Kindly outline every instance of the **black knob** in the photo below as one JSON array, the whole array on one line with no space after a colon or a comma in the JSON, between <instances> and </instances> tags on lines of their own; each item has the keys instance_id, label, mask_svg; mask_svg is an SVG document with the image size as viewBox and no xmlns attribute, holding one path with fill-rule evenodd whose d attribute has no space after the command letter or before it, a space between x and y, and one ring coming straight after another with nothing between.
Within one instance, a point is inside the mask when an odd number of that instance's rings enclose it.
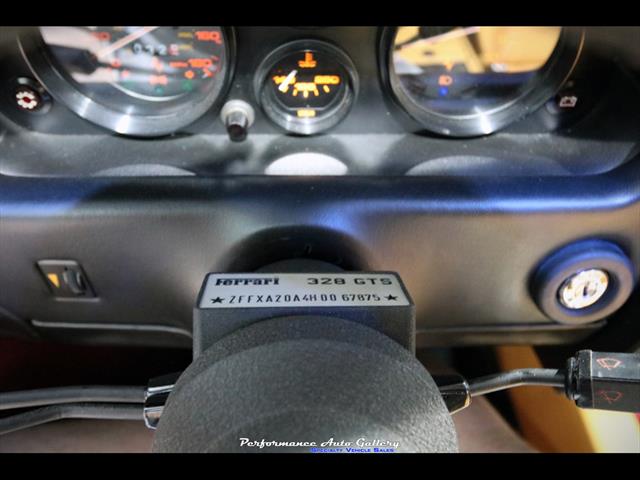
<instances>
[{"instance_id":1,"label":"black knob","mask_svg":"<svg viewBox=\"0 0 640 480\"><path fill-rule=\"evenodd\" d=\"M253 108L246 102L239 100L231 100L224 105L221 112L221 117L231 141L236 142L244 141L247 136L249 127L253 124L255 116Z\"/></svg>"},{"instance_id":2,"label":"black knob","mask_svg":"<svg viewBox=\"0 0 640 480\"><path fill-rule=\"evenodd\" d=\"M226 129L229 135L230 141L239 142L245 140L247 136L249 125L249 120L246 114L240 111L233 111L226 119Z\"/></svg>"}]
</instances>

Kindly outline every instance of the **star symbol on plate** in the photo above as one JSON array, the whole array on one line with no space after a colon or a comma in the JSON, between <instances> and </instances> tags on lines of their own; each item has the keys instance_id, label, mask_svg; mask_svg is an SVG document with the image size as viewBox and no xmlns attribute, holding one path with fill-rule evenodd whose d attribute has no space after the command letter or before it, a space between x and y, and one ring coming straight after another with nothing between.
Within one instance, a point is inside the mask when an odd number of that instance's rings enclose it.
<instances>
[{"instance_id":1,"label":"star symbol on plate","mask_svg":"<svg viewBox=\"0 0 640 480\"><path fill-rule=\"evenodd\" d=\"M213 303L223 303L224 298L219 297L215 297L217 298L211 299L212 304Z\"/></svg>"},{"instance_id":2,"label":"star symbol on plate","mask_svg":"<svg viewBox=\"0 0 640 480\"><path fill-rule=\"evenodd\" d=\"M397 296L389 295L388 294L385 298L388 300L397 300L398 298Z\"/></svg>"}]
</instances>

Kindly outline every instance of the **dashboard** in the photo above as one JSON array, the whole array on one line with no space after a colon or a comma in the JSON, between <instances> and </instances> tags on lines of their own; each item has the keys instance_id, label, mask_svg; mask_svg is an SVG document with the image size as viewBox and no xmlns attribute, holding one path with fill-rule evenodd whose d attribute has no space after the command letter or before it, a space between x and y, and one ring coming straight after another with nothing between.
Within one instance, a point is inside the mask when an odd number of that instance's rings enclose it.
<instances>
[{"instance_id":1,"label":"dashboard","mask_svg":"<svg viewBox=\"0 0 640 480\"><path fill-rule=\"evenodd\" d=\"M192 308L203 276L210 271L243 272L292 256L326 261L351 270L398 271L416 302L418 346L512 343L552 344L577 342L612 325L637 329L627 321L596 314L583 321L560 321L541 308L531 287L540 265L555 252L576 242L596 240L614 243L630 264L629 301L617 306L625 319L639 297L633 288L640 264L640 33L638 27L294 27L1 27L0 32L0 265L0 328L15 334L84 342L189 346ZM42 261L75 261L92 295L58 299L43 279Z\"/></svg>"}]
</instances>

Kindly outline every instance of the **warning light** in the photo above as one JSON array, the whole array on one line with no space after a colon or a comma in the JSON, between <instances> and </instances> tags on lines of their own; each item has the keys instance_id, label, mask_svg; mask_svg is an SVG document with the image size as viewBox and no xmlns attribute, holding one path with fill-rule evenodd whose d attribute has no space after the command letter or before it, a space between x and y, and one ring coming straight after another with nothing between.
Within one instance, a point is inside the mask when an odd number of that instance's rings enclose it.
<instances>
[{"instance_id":1,"label":"warning light","mask_svg":"<svg viewBox=\"0 0 640 480\"><path fill-rule=\"evenodd\" d=\"M303 60L298 61L298 66L301 68L315 68L317 65L317 61L315 60L312 52L305 52L305 56Z\"/></svg>"},{"instance_id":2,"label":"warning light","mask_svg":"<svg viewBox=\"0 0 640 480\"><path fill-rule=\"evenodd\" d=\"M193 71L191 70L189 70L184 73L185 78L190 79L194 78L195 75Z\"/></svg>"},{"instance_id":3,"label":"warning light","mask_svg":"<svg viewBox=\"0 0 640 480\"><path fill-rule=\"evenodd\" d=\"M56 288L60 288L60 283L58 275L54 273L51 273L47 274L47 277L51 283L55 285Z\"/></svg>"},{"instance_id":4,"label":"warning light","mask_svg":"<svg viewBox=\"0 0 640 480\"><path fill-rule=\"evenodd\" d=\"M112 68L119 68L123 65L122 64L121 60L117 59L118 58L111 60L110 64Z\"/></svg>"},{"instance_id":5,"label":"warning light","mask_svg":"<svg viewBox=\"0 0 640 480\"><path fill-rule=\"evenodd\" d=\"M178 61L172 61L174 62L170 62L169 65L172 68L186 68L190 65L186 62Z\"/></svg>"},{"instance_id":6,"label":"warning light","mask_svg":"<svg viewBox=\"0 0 640 480\"><path fill-rule=\"evenodd\" d=\"M453 78L449 75L440 75L439 79L438 80L438 84L442 86L450 86L453 82Z\"/></svg>"},{"instance_id":7,"label":"warning light","mask_svg":"<svg viewBox=\"0 0 640 480\"><path fill-rule=\"evenodd\" d=\"M41 97L36 91L31 89L27 87L25 87L18 91L15 96L17 106L21 109L27 111L35 111L40 107L41 103Z\"/></svg>"},{"instance_id":8,"label":"warning light","mask_svg":"<svg viewBox=\"0 0 640 480\"><path fill-rule=\"evenodd\" d=\"M572 108L576 107L578 101L578 97L574 96L563 96L558 103L559 108Z\"/></svg>"}]
</instances>

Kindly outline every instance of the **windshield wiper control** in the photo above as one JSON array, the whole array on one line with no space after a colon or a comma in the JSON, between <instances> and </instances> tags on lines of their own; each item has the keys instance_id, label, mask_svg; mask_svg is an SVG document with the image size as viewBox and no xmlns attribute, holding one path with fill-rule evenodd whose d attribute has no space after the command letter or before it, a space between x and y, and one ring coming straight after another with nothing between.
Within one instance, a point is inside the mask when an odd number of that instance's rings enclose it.
<instances>
[{"instance_id":1,"label":"windshield wiper control","mask_svg":"<svg viewBox=\"0 0 640 480\"><path fill-rule=\"evenodd\" d=\"M565 395L581 408L626 412L640 412L640 354L624 353L596 352L589 350L581 350L568 360L564 369L545 369L539 368L519 369L486 376L467 381L461 378L455 383L449 384L435 379L452 413L460 410L469 405L472 397L484 395L490 393L520 386L552 386L563 390Z\"/></svg>"},{"instance_id":2,"label":"windshield wiper control","mask_svg":"<svg viewBox=\"0 0 640 480\"><path fill-rule=\"evenodd\" d=\"M640 412L640 354L633 354L594 352L590 350L583 350L567 361L567 367L565 393L579 407L627 412Z\"/></svg>"}]
</instances>

